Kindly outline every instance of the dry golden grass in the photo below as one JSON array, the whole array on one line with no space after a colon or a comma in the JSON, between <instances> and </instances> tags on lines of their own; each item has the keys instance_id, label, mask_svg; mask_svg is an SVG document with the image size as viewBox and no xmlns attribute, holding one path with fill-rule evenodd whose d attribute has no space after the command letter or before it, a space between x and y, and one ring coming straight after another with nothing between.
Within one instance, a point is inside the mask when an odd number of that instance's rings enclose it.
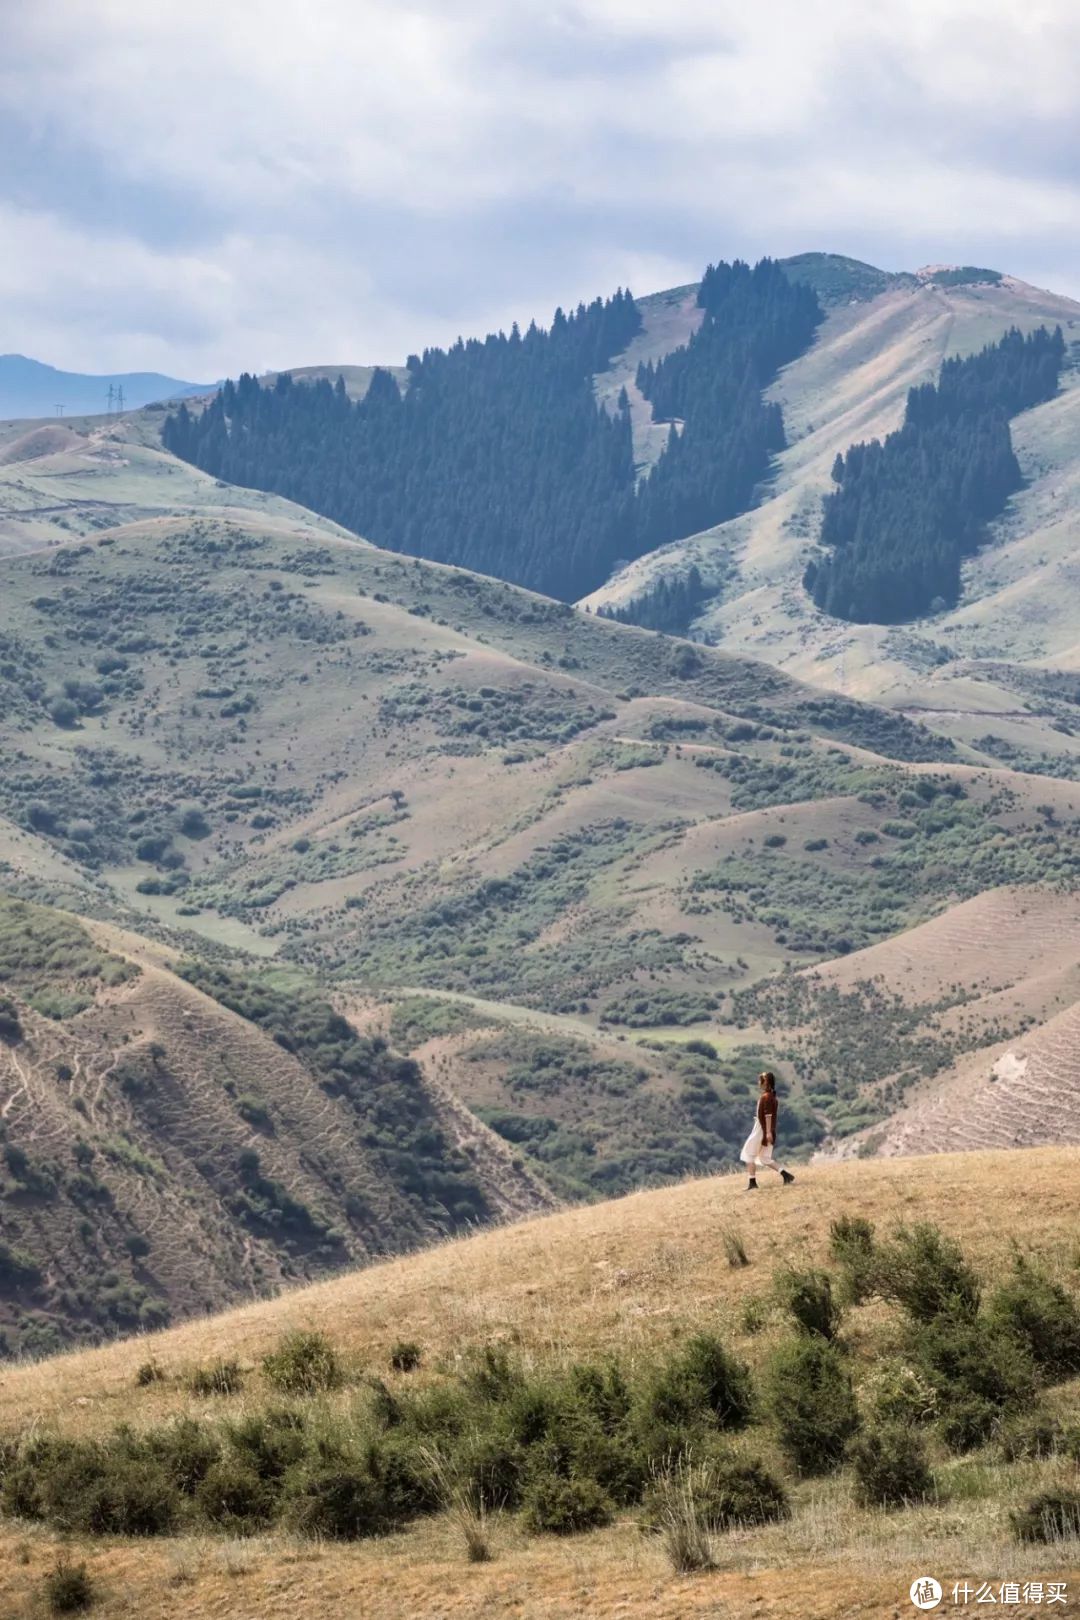
<instances>
[{"instance_id":1,"label":"dry golden grass","mask_svg":"<svg viewBox=\"0 0 1080 1620\"><path fill-rule=\"evenodd\" d=\"M740 1326L747 1298L766 1293L776 1264L824 1262L830 1222L842 1213L871 1215L881 1229L927 1217L957 1237L987 1277L1006 1266L1014 1241L1066 1278L1078 1260L1075 1199L1080 1149L1039 1150L868 1161L804 1168L791 1189L768 1186L746 1199L739 1176L698 1181L495 1230L154 1336L6 1371L0 1386L0 1430L55 1423L66 1432L98 1433L125 1419L141 1426L173 1412L236 1411L262 1389L257 1360L288 1327L322 1328L351 1362L389 1378L388 1347L402 1337L423 1345L426 1366L451 1367L467 1347L495 1339L512 1342L529 1361L562 1360L615 1346L625 1358L650 1354L699 1324L718 1325L751 1360L760 1360L781 1328L775 1322L751 1337ZM528 1540L511 1521L492 1520L494 1563L472 1566L450 1517L423 1522L396 1536L351 1546L306 1544L278 1535L243 1543L204 1538L77 1545L102 1587L101 1616L316 1620L325 1616L420 1620L505 1616L539 1620L647 1615L662 1620L691 1616L835 1617L908 1613L909 1580L928 1571L943 1580L1080 1578L1075 1547L1023 1549L1010 1540L1003 1506L1036 1484L1038 1465L1018 1464L1005 1472L976 1457L947 1462L942 1502L889 1515L856 1511L845 1479L799 1484L790 1523L717 1538L717 1570L697 1576L672 1576L657 1538L643 1536L631 1517L585 1537ZM9 1525L0 1532L0 1615L30 1617L59 1542L50 1534ZM185 1384L190 1367L219 1355L236 1356L248 1370L247 1391L233 1403L192 1396ZM856 1312L846 1331L862 1368L895 1332L895 1320L873 1304ZM732 1270L724 1258L724 1231L742 1235L751 1264ZM137 1389L136 1369L152 1358L166 1377ZM769 1449L754 1430L741 1444Z\"/></svg>"}]
</instances>

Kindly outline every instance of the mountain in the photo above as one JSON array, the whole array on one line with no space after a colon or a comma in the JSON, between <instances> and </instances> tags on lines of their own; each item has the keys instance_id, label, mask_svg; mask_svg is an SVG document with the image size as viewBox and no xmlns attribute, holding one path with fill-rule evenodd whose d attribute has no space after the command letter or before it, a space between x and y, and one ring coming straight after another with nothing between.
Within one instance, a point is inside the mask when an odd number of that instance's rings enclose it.
<instances>
[{"instance_id":1,"label":"mountain","mask_svg":"<svg viewBox=\"0 0 1080 1620\"><path fill-rule=\"evenodd\" d=\"M782 409L787 441L754 505L741 516L638 559L584 601L595 610L636 613L658 589L697 576L682 630L762 659L806 679L919 716L960 744L966 756L1070 775L1078 768L1069 694L1076 663L1077 598L1074 571L1078 422L1080 407L1080 304L995 271L939 266L898 277L831 255L809 255L787 263L790 272L813 279L825 312L812 346L782 372L767 396ZM1021 480L977 552L962 561L959 601L904 624L852 624L820 612L803 584L808 562L819 554L823 498L835 489L833 467L857 442L886 436L901 427L909 390L935 382L946 359L973 355L1014 328L1023 333L1059 328L1065 339L1065 356L1055 396L1014 417L1010 431ZM641 343L683 341L695 318L693 289L681 294L682 325L673 325L669 304L644 301ZM636 371L639 357L629 349L605 380L605 390L620 388ZM631 399L637 435L644 411Z\"/></svg>"},{"instance_id":2,"label":"mountain","mask_svg":"<svg viewBox=\"0 0 1080 1620\"><path fill-rule=\"evenodd\" d=\"M152 372L95 375L67 372L19 354L0 355L0 420L63 416L102 415L121 406L119 395L122 390L122 409L137 409L151 403L211 392L213 384L194 384Z\"/></svg>"},{"instance_id":3,"label":"mountain","mask_svg":"<svg viewBox=\"0 0 1080 1620\"><path fill-rule=\"evenodd\" d=\"M0 1524L0 1553L10 1613L33 1613L63 1536L71 1563L85 1562L103 1616L161 1616L190 1616L363 1613L369 1620L518 1610L542 1620L652 1613L672 1619L739 1611L752 1584L754 1613L772 1620L894 1614L922 1570L947 1585L982 1578L1072 1584L1077 1542L1048 1525L1043 1541L1021 1543L1009 1515L1071 1501L1076 1471L1067 1454L1080 1413L1075 1367L1075 1221L1065 1196L1080 1167L1075 1147L1025 1153L1020 1197L1016 1154L978 1152L827 1165L747 1200L739 1177L702 1180L517 1223L160 1333L5 1371L4 1502L23 1516ZM674 1533L641 1533L656 1514L672 1446L693 1445L682 1491L704 1520L708 1474L717 1472L749 1523L720 1522L704 1543L717 1568L680 1569ZM831 1278L829 1325L840 1349L795 1329L793 1282L820 1283ZM891 1255L920 1262L905 1306L872 1291L872 1265ZM941 1277L981 1285L981 1309L954 1299L920 1322L918 1310ZM878 1503L896 1479L926 1500ZM847 1264L836 1228L864 1240ZM843 1442L860 1419L852 1453Z\"/></svg>"},{"instance_id":4,"label":"mountain","mask_svg":"<svg viewBox=\"0 0 1080 1620\"><path fill-rule=\"evenodd\" d=\"M11 1036L0 1043L0 1082L19 1238L29 1264L5 1317L12 1346L126 1327L79 1292L49 1256L82 1241L71 1185L87 1152L121 1213L104 1229L98 1263L122 1303L179 1316L549 1200L596 1200L731 1165L742 1140L752 1075L767 1063L782 1076L788 1150L801 1157L939 1146L927 1109L1012 1053L989 1141L1041 1140L1038 1125L1017 1125L1027 1095L1063 1097L1072 1080L1047 1078L1061 1018L1076 1001L1073 891L1080 866L1080 791L1071 780L1076 677L1003 641L957 670L922 627L888 631L910 684L860 697L829 690L813 656L814 634L859 640L885 631L823 618L802 585L832 446L890 429L957 336L977 350L1010 325L1068 324L1063 302L970 267L897 278L829 255L762 273L713 274L711 315L694 286L593 310L553 352L535 337L531 373L582 415L579 338L609 363L585 379L635 472L628 502L681 436L652 403L748 400L758 425L785 438L748 511L712 532L646 555L581 607L468 568L386 549L278 493L239 486L164 449L160 408L112 421L0 429L0 887L46 940L64 916L138 973L105 988L6 974ZM396 416L445 361L430 355L402 391L391 375L242 385L255 440L263 409L284 433L309 394L346 435L368 433L359 403ZM182 1206L218 1257L193 1289L169 1246L142 1255L138 1211ZM669 619L692 602L697 641L605 617L693 560L699 581L662 602ZM1055 397L1011 420L1021 467L1036 428L1067 458L1075 375L1065 367ZM814 278L815 323L773 381L757 344L809 306L776 290L794 272ZM740 595L744 569L768 566L772 518L799 480L805 532L784 538L782 591ZM479 448L492 446L492 378L517 364L510 338L473 372L468 345L446 373L481 389ZM127 1044L148 1071L85 1116L80 1064L101 1077ZM668 482L669 509L709 497L705 427ZM194 1005L230 1054L232 1092L182 1030ZM732 396L727 362L714 365L731 299L747 393ZM396 1099L380 1121L352 1108L351 1070ZM317 1143L330 1117L351 1170L336 1176ZM527 531L558 509L549 467ZM172 1056L145 998L152 983L178 1044ZM192 454L202 420L231 433L231 418L188 410ZM909 701L950 676L949 708ZM159 1167L148 1188L117 1143ZM965 567L967 580L997 552L991 538ZM1062 1107L1056 1133L1073 1141L1080 1120ZM293 1028L331 1033L297 1048ZM613 321L627 346L608 356ZM453 452L468 459L465 420ZM926 970L907 983L912 950Z\"/></svg>"}]
</instances>

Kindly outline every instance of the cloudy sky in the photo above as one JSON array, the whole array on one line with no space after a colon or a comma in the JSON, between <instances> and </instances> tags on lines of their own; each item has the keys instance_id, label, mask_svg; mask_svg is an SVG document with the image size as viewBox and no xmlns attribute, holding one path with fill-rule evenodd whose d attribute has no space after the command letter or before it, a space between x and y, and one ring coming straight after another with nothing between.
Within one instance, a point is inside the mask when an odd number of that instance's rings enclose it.
<instances>
[{"instance_id":1,"label":"cloudy sky","mask_svg":"<svg viewBox=\"0 0 1080 1620\"><path fill-rule=\"evenodd\" d=\"M528 317L624 283L642 293L695 278L709 259L829 249L900 269L938 261L986 264L1080 297L1080 7L1070 0L817 0L347 0L0 0L0 347L84 371L155 368L193 380L301 363L398 361L410 350Z\"/></svg>"}]
</instances>

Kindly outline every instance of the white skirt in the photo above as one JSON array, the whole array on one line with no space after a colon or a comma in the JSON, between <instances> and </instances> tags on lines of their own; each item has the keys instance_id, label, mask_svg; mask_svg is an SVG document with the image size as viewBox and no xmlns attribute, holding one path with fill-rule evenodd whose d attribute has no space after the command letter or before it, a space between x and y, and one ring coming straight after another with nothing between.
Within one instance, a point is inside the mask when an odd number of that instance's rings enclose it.
<instances>
[{"instance_id":1,"label":"white skirt","mask_svg":"<svg viewBox=\"0 0 1080 1620\"><path fill-rule=\"evenodd\" d=\"M741 1152L740 1157L743 1162L749 1165L761 1164L773 1158L773 1145L763 1146L764 1134L763 1129L759 1121L755 1121L754 1127Z\"/></svg>"}]
</instances>

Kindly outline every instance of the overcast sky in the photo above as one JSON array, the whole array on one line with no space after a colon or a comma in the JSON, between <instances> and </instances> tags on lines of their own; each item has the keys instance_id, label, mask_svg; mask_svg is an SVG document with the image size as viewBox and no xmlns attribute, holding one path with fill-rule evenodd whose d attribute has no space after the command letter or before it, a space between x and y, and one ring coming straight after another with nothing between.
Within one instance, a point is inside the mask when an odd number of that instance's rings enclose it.
<instances>
[{"instance_id":1,"label":"overcast sky","mask_svg":"<svg viewBox=\"0 0 1080 1620\"><path fill-rule=\"evenodd\" d=\"M303 363L399 361L411 350L520 320L628 283L639 294L696 278L710 259L827 249L901 269L937 261L985 264L1080 297L1080 7L1072 0L816 0L319 0L0 0L0 347L80 370L158 369L192 380Z\"/></svg>"}]
</instances>

